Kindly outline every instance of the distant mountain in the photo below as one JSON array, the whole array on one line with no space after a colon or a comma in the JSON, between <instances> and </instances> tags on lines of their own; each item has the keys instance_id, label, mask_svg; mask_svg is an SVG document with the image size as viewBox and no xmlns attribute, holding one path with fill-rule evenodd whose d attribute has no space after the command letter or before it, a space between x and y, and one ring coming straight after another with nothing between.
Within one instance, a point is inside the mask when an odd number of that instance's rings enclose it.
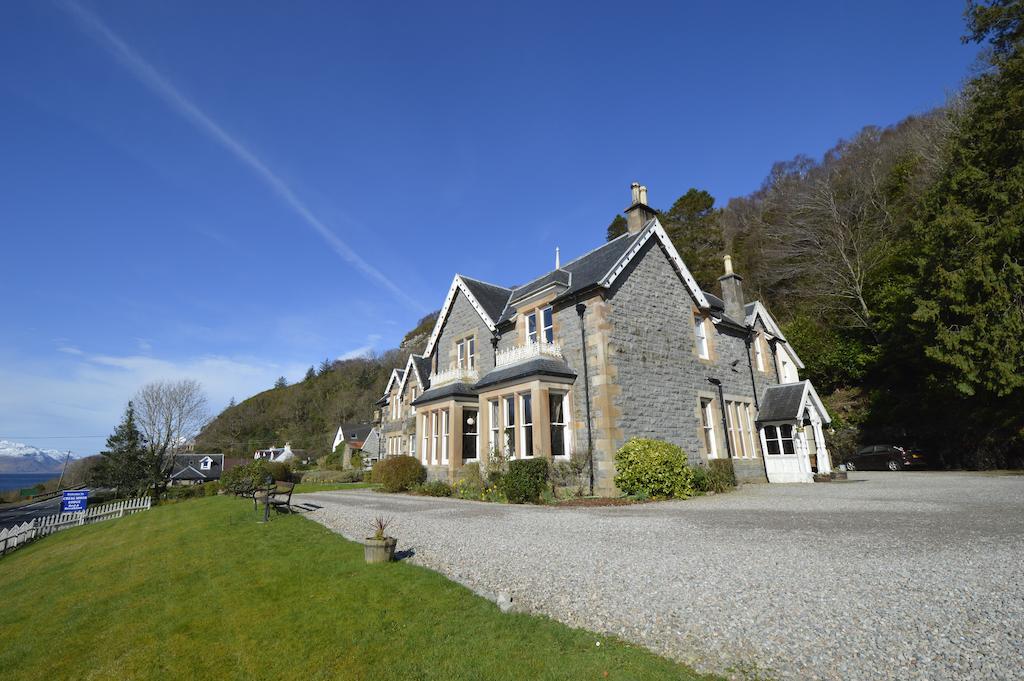
<instances>
[{"instance_id":1,"label":"distant mountain","mask_svg":"<svg viewBox=\"0 0 1024 681\"><path fill-rule=\"evenodd\" d=\"M65 453L57 450L45 450L30 445L3 440L0 440L0 473L43 473L52 472L59 473L64 463Z\"/></svg>"}]
</instances>

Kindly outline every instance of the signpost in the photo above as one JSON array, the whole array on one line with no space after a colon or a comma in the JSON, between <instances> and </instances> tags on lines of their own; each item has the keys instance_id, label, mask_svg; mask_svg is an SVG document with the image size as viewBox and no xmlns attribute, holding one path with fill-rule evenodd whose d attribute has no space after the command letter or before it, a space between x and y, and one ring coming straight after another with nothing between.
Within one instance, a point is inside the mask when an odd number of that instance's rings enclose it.
<instances>
[{"instance_id":1,"label":"signpost","mask_svg":"<svg viewBox=\"0 0 1024 681\"><path fill-rule=\"evenodd\" d=\"M74 513L86 511L88 499L89 490L67 490L62 492L61 513Z\"/></svg>"}]
</instances>

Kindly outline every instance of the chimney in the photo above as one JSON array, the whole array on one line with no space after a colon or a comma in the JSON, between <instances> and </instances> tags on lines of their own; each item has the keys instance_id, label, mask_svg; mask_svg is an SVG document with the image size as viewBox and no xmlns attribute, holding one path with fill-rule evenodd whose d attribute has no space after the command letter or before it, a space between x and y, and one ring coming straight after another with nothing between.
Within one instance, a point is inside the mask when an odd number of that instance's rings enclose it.
<instances>
[{"instance_id":1,"label":"chimney","mask_svg":"<svg viewBox=\"0 0 1024 681\"><path fill-rule=\"evenodd\" d=\"M650 220L655 217L655 211L647 204L647 188L641 185L637 182L633 182L631 186L631 203L630 207L626 209L627 226L629 234L635 234L639 233L646 223Z\"/></svg>"},{"instance_id":2,"label":"chimney","mask_svg":"<svg viewBox=\"0 0 1024 681\"><path fill-rule=\"evenodd\" d=\"M725 314L734 320L742 323L745 319L744 308L745 302L742 287L742 277L734 272L730 255L724 255L724 262L725 274L717 279L720 283L722 296L725 308Z\"/></svg>"}]
</instances>

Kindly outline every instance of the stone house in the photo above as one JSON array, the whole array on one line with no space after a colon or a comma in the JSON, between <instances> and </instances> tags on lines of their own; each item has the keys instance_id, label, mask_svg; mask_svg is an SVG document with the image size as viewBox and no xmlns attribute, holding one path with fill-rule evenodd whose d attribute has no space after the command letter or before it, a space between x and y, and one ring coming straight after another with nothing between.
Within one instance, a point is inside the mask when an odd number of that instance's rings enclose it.
<instances>
[{"instance_id":1,"label":"stone house","mask_svg":"<svg viewBox=\"0 0 1024 681\"><path fill-rule=\"evenodd\" d=\"M743 298L742 279L725 256L720 298L700 288L647 203L646 188L633 183L627 233L563 265L521 286L507 288L456 274L423 355L410 357L405 367L393 371L381 401L382 456L411 455L421 459L431 478L452 480L465 462L486 463L493 451L516 459L540 456L566 460L572 455L588 457L595 492L614 494L614 453L630 436L656 438L682 446L695 466L717 458L730 458L740 481L809 482L813 473L831 471L823 430L831 420L810 383L799 379L800 360L763 304Z\"/></svg>"}]
</instances>

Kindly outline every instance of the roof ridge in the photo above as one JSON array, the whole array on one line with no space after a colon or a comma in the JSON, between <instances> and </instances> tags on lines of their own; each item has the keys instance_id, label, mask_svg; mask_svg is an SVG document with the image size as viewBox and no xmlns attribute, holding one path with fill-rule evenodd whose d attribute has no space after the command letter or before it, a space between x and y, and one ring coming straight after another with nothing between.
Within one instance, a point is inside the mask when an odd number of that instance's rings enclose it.
<instances>
[{"instance_id":1,"label":"roof ridge","mask_svg":"<svg viewBox=\"0 0 1024 681\"><path fill-rule=\"evenodd\" d=\"M480 284L494 288L510 291L515 287L511 288L488 282L472 277L459 273L458 276L465 280Z\"/></svg>"},{"instance_id":2,"label":"roof ridge","mask_svg":"<svg viewBox=\"0 0 1024 681\"><path fill-rule=\"evenodd\" d=\"M637 236L637 234L631 235L627 232L594 248L571 260L564 264L560 269L564 269L569 265L573 264L586 257L606 247L627 236Z\"/></svg>"}]
</instances>

